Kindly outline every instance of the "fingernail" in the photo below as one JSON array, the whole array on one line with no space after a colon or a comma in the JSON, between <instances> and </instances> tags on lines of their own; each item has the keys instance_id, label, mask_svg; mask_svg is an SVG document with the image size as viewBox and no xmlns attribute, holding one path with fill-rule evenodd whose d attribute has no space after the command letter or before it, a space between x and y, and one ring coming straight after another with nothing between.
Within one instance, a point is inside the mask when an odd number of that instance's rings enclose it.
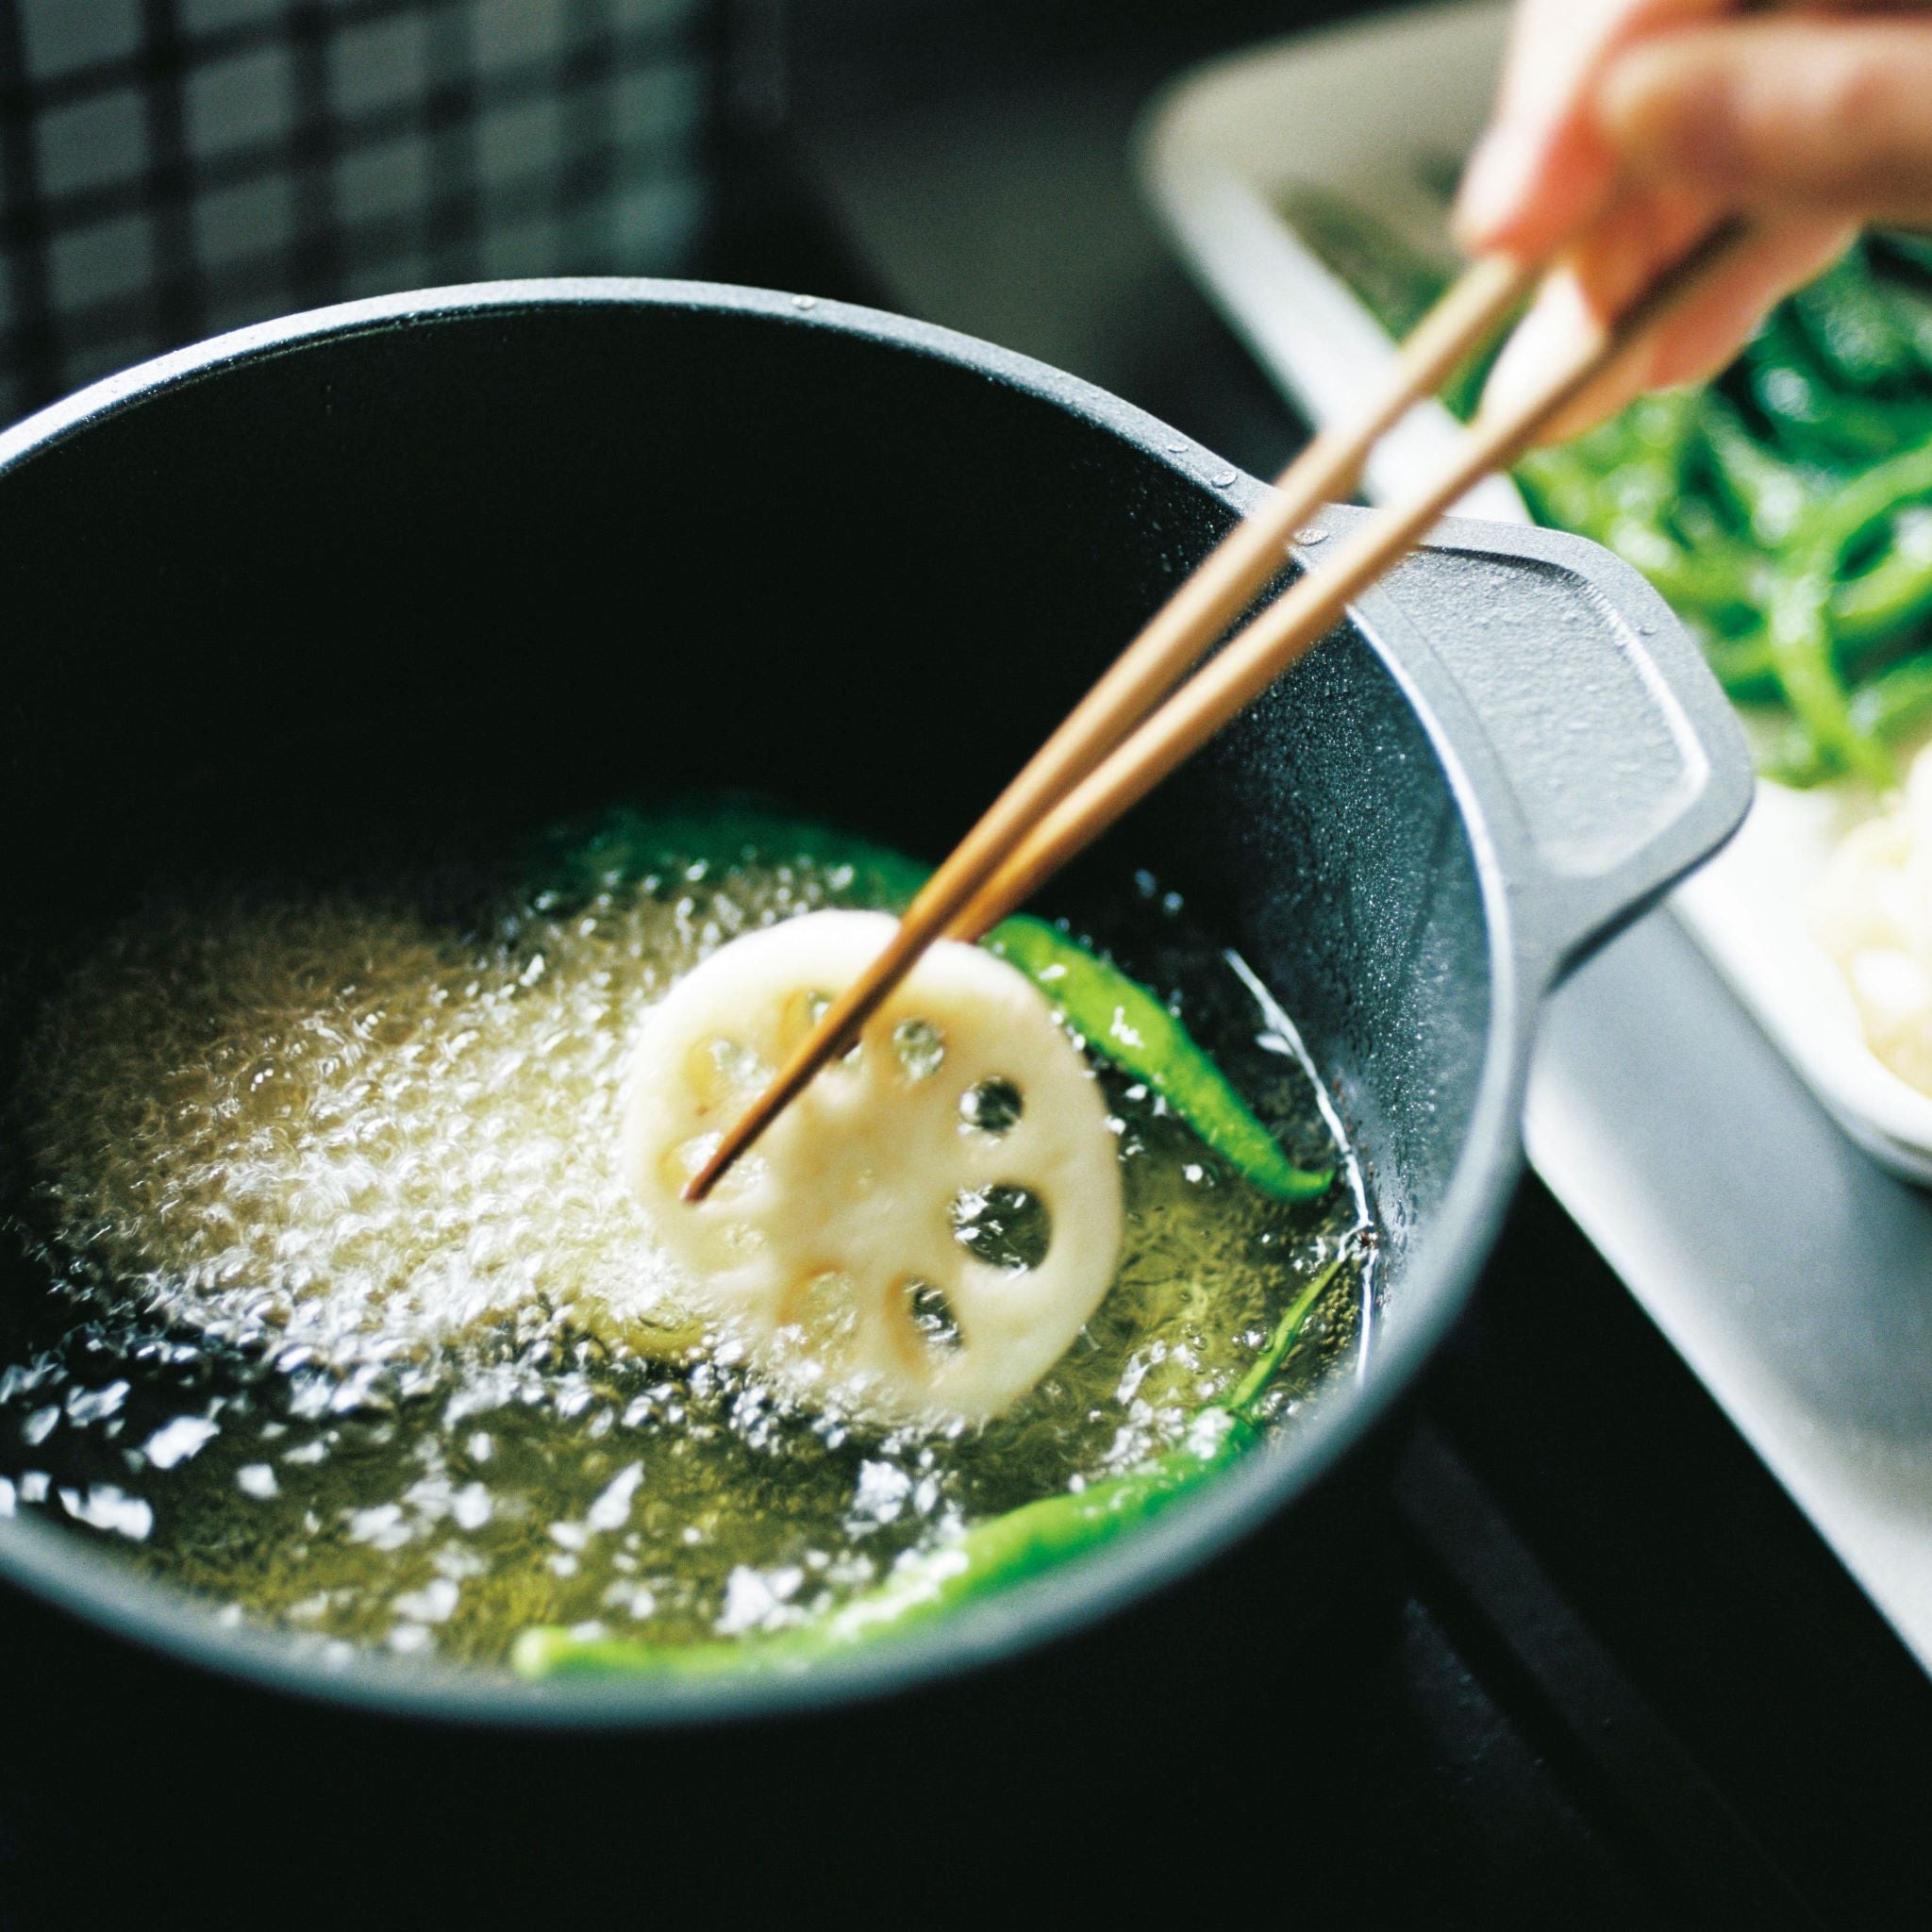
<instances>
[{"instance_id":1,"label":"fingernail","mask_svg":"<svg viewBox=\"0 0 1932 1932\"><path fill-rule=\"evenodd\" d=\"M1453 218L1456 235L1465 247L1476 251L1491 243L1497 231L1514 217L1530 184L1534 146L1515 127L1500 124L1486 134L1472 156L1460 183Z\"/></svg>"}]
</instances>

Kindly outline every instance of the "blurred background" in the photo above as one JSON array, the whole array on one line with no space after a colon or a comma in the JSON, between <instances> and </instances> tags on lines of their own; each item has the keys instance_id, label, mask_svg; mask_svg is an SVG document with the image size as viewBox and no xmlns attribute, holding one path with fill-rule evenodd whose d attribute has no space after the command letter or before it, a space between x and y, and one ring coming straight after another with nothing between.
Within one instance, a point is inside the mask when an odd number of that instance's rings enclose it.
<instances>
[{"instance_id":1,"label":"blurred background","mask_svg":"<svg viewBox=\"0 0 1932 1932\"><path fill-rule=\"evenodd\" d=\"M1133 307L1171 271L1130 191L1126 147L1135 114L1162 76L1216 49L1343 13L1373 10L1301 0L1197 0L1183 9L1133 0L1000 6L940 0L5 0L0 6L0 416L14 417L92 377L217 329L351 296L485 277L554 274L698 274L786 283L825 245L800 234L830 224L903 306L1028 349L1130 391L1141 340Z\"/></svg>"}]
</instances>

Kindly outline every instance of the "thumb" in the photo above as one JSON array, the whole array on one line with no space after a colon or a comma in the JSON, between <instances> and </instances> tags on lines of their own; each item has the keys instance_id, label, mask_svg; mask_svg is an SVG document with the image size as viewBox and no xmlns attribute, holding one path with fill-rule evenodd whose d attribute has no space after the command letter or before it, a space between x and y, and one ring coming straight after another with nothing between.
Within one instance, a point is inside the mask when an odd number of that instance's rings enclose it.
<instances>
[{"instance_id":1,"label":"thumb","mask_svg":"<svg viewBox=\"0 0 1932 1932\"><path fill-rule=\"evenodd\" d=\"M1704 192L1723 206L1908 222L1932 218L1932 18L1849 19L1812 14L1802 18L1764 18L1677 31L1623 51L1605 72L1597 97L1598 126L1633 175Z\"/></svg>"}]
</instances>

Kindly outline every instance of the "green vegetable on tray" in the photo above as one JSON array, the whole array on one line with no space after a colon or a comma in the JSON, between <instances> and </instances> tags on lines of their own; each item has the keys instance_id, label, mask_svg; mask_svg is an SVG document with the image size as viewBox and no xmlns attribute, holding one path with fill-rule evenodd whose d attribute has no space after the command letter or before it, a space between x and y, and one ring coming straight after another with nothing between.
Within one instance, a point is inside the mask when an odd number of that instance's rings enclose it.
<instances>
[{"instance_id":1,"label":"green vegetable on tray","mask_svg":"<svg viewBox=\"0 0 1932 1932\"><path fill-rule=\"evenodd\" d=\"M1067 1022L1098 1053L1159 1095L1201 1140L1268 1196L1288 1201L1317 1198L1333 1184L1333 1168L1307 1169L1294 1164L1226 1076L1157 995L1047 922L1020 914L999 924L984 942L1036 983ZM850 867L860 893L890 909L903 909L930 875L929 868L903 855L836 828L767 809L753 801L730 795L696 794L644 810L623 809L608 813L591 827L566 826L547 838L535 870L554 890L585 895L658 872L729 867L754 854L777 862L808 855L822 864Z\"/></svg>"},{"instance_id":2,"label":"green vegetable on tray","mask_svg":"<svg viewBox=\"0 0 1932 1932\"><path fill-rule=\"evenodd\" d=\"M1803 786L1851 774L1883 789L1898 781L1897 746L1932 722L1932 241L1889 231L1865 237L1842 261L1776 308L1733 367L1707 387L1649 396L1571 442L1525 455L1514 475L1538 520L1600 541L1644 572L1691 629L1733 700L1783 715L1763 757L1767 774ZM1291 214L1309 243L1393 334L1406 333L1447 282L1445 267L1340 198L1311 193L1295 196ZM1474 410L1494 344L1449 383L1444 399L1458 415Z\"/></svg>"},{"instance_id":3,"label":"green vegetable on tray","mask_svg":"<svg viewBox=\"0 0 1932 1932\"><path fill-rule=\"evenodd\" d=\"M1348 1256L1343 1252L1318 1270L1280 1318L1266 1347L1233 1392L1197 1412L1183 1442L1140 1468L1074 1491L1045 1497L974 1525L940 1547L902 1560L878 1585L810 1621L765 1637L681 1645L655 1645L623 1638L582 1637L550 1625L525 1630L512 1648L512 1667L528 1679L644 1674L689 1679L763 1670L798 1670L911 1630L962 1605L1027 1579L1074 1556L1098 1548L1135 1524L1151 1521L1257 1441L1265 1392Z\"/></svg>"}]
</instances>

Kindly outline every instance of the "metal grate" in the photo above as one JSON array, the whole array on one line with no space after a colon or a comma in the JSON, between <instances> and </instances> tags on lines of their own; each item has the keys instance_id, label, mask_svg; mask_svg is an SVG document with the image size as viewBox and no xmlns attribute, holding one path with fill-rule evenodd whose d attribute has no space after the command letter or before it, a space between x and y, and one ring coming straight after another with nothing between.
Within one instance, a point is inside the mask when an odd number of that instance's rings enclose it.
<instances>
[{"instance_id":1,"label":"metal grate","mask_svg":"<svg viewBox=\"0 0 1932 1932\"><path fill-rule=\"evenodd\" d=\"M0 0L0 421L32 408L93 376L222 327L357 294L470 278L559 273L675 273L687 262L708 218L725 63L724 0Z\"/></svg>"}]
</instances>

